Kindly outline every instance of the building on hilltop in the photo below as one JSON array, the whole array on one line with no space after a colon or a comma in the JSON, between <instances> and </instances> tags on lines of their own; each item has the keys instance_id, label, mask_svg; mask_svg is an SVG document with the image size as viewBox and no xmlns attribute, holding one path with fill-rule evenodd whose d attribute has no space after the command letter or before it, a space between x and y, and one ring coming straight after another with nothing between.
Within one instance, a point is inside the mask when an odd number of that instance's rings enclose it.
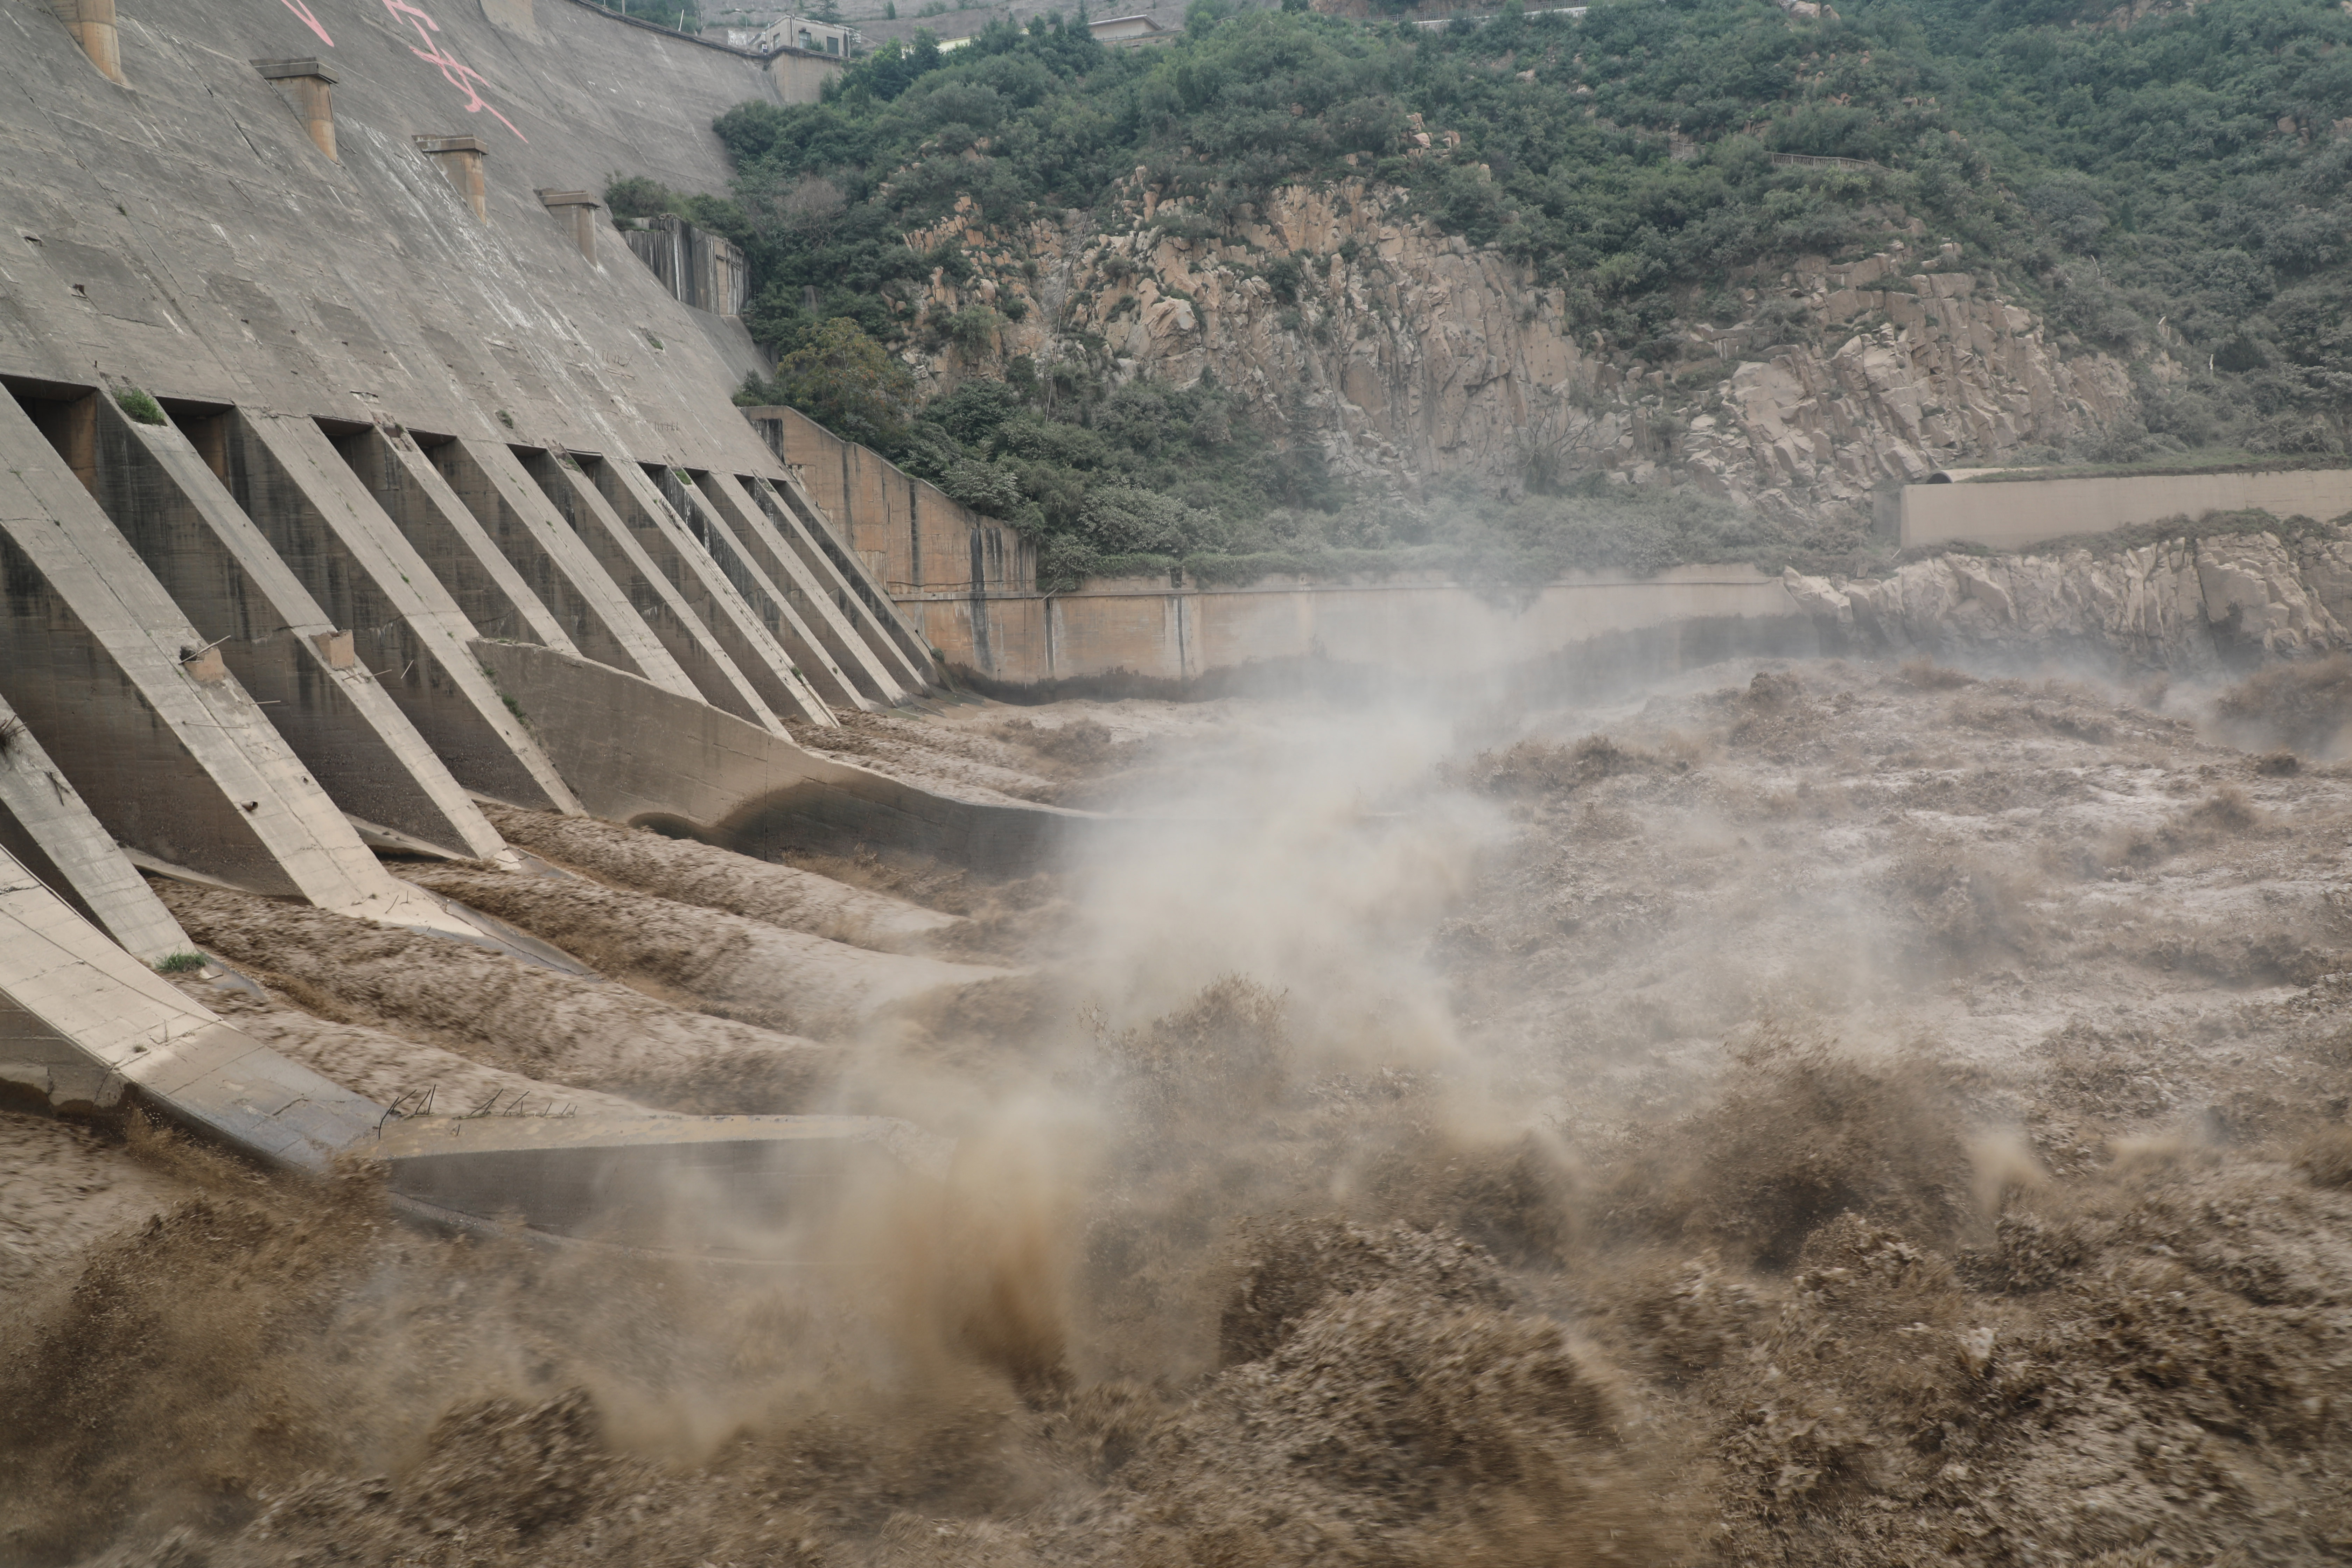
<instances>
[{"instance_id":1,"label":"building on hilltop","mask_svg":"<svg viewBox=\"0 0 2352 1568\"><path fill-rule=\"evenodd\" d=\"M705 39L751 53L767 55L788 50L845 58L865 46L863 36L849 24L802 16L791 5L730 5L706 22L700 32Z\"/></svg>"},{"instance_id":2,"label":"building on hilltop","mask_svg":"<svg viewBox=\"0 0 2352 1568\"><path fill-rule=\"evenodd\" d=\"M1166 42L1177 36L1177 30L1163 26L1147 12L1092 20L1087 23L1089 32L1096 40L1109 47L1134 47Z\"/></svg>"},{"instance_id":3,"label":"building on hilltop","mask_svg":"<svg viewBox=\"0 0 2352 1568\"><path fill-rule=\"evenodd\" d=\"M847 57L858 37L856 30L838 21L830 23L800 16L785 15L757 35L748 47L756 53L768 54L787 48L837 57Z\"/></svg>"}]
</instances>

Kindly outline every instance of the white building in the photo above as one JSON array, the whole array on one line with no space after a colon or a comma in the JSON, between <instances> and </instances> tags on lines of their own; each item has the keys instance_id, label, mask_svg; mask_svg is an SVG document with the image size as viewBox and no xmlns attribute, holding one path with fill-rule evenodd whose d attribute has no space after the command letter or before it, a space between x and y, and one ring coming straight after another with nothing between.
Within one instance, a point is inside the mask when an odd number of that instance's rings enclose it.
<instances>
[{"instance_id":1,"label":"white building","mask_svg":"<svg viewBox=\"0 0 2352 1568\"><path fill-rule=\"evenodd\" d=\"M763 55L787 47L808 53L848 57L856 35L854 29L843 23L828 23L801 16L785 16L760 33L749 47Z\"/></svg>"}]
</instances>

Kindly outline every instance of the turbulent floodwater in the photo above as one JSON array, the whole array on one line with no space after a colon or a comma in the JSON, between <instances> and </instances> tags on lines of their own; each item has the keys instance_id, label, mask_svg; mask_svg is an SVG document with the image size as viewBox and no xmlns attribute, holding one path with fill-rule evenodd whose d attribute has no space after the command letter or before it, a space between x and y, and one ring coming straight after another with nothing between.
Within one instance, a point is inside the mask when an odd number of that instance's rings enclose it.
<instances>
[{"instance_id":1,"label":"turbulent floodwater","mask_svg":"<svg viewBox=\"0 0 2352 1568\"><path fill-rule=\"evenodd\" d=\"M1005 886L872 859L772 866L646 834L508 812L498 826L552 874L401 868L587 958L601 982L218 890L162 889L190 932L261 983L263 997L190 988L277 1047L380 1099L431 1089L439 1105L887 1113L955 1143L814 1214L736 1215L826 1260L790 1271L434 1239L391 1223L362 1169L325 1189L265 1178L156 1130L0 1119L0 1561L33 1563L812 1564L2323 1563L2352 1554L2352 1263L2351 767L2328 761L2352 702L2345 669L2276 671L2223 693L1976 678L1950 668L1772 662L1693 671L1607 705L1539 711L1254 700L971 708L938 722L872 718L826 740L866 764L975 793L1131 811L1142 821L1096 862Z\"/></svg>"}]
</instances>

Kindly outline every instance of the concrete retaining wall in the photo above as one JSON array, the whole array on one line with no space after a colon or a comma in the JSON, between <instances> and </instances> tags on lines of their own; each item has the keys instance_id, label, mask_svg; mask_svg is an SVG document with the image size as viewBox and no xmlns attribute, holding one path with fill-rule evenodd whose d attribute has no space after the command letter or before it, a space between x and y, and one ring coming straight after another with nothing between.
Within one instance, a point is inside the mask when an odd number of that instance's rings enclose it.
<instances>
[{"instance_id":1,"label":"concrete retaining wall","mask_svg":"<svg viewBox=\"0 0 2352 1568\"><path fill-rule=\"evenodd\" d=\"M1025 875L1056 856L1097 820L1082 814L965 800L922 790L811 752L730 715L604 666L530 645L480 642L474 651L596 816L720 843L765 858L786 847L845 854L869 847L966 866L989 875Z\"/></svg>"},{"instance_id":2,"label":"concrete retaining wall","mask_svg":"<svg viewBox=\"0 0 2352 1568\"><path fill-rule=\"evenodd\" d=\"M1780 581L1741 565L1678 567L1648 578L1583 574L1544 585L1523 608L1496 604L1471 588L1445 581L1328 582L1276 579L1241 587L1172 587L1159 580L1101 581L1069 595L908 595L900 602L949 661L1013 686L1123 674L1176 682L1277 661L1312 658L1379 671L1407 680L1442 679L1517 666L1594 639L1685 621L1783 618L1795 611Z\"/></svg>"},{"instance_id":3,"label":"concrete retaining wall","mask_svg":"<svg viewBox=\"0 0 2352 1568\"><path fill-rule=\"evenodd\" d=\"M2195 520L2210 512L2258 509L2284 517L2300 514L2328 521L2352 510L2352 469L2308 469L2284 471L2230 470L2201 474L2019 480L1979 479L1904 486L1900 493L1900 542L1904 548L1960 541L2009 551L2074 534L2105 531L2179 517Z\"/></svg>"},{"instance_id":4,"label":"concrete retaining wall","mask_svg":"<svg viewBox=\"0 0 2352 1568\"><path fill-rule=\"evenodd\" d=\"M789 406L759 406L741 411L871 573L892 594L971 592L974 586L1012 591L1034 585L1034 552L1008 524L982 517L924 480L907 475L877 453L841 439Z\"/></svg>"},{"instance_id":5,"label":"concrete retaining wall","mask_svg":"<svg viewBox=\"0 0 2352 1568\"><path fill-rule=\"evenodd\" d=\"M789 468L789 478L887 590L922 643L950 664L1012 687L1119 674L1181 683L1210 673L1289 659L1318 658L1426 679L1520 664L1593 638L1691 619L1789 616L1794 609L1780 584L1748 567L1682 567L1647 579L1607 574L1570 577L1540 589L1524 608L1504 608L1468 586L1433 578L1326 582L1278 577L1242 587L1175 587L1159 579L1096 581L1066 595L1036 591L1034 551L1006 524L982 517L866 449L841 440L791 407L760 406L742 412Z\"/></svg>"}]
</instances>

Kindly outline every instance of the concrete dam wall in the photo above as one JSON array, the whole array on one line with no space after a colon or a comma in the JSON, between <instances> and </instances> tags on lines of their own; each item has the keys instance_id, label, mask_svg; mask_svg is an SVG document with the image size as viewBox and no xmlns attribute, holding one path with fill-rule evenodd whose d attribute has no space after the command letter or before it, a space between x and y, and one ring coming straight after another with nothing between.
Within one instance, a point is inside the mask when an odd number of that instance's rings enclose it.
<instances>
[{"instance_id":1,"label":"concrete dam wall","mask_svg":"<svg viewBox=\"0 0 2352 1568\"><path fill-rule=\"evenodd\" d=\"M1340 583L1279 577L1241 586L1174 585L1167 578L1097 579L1064 593L1038 589L1034 548L1007 523L976 514L939 489L785 406L744 410L792 479L947 664L1010 687L1118 675L1176 684L1276 661L1324 660L1411 678L1459 676L1529 663L1585 644L1692 623L1750 623L1759 631L1804 621L1781 583L1745 564L1678 568L1643 578L1622 574L1578 574L1536 587L1508 608L1454 581L1409 574Z\"/></svg>"},{"instance_id":2,"label":"concrete dam wall","mask_svg":"<svg viewBox=\"0 0 2352 1568\"><path fill-rule=\"evenodd\" d=\"M0 13L11 152L0 173L0 1098L89 1110L133 1098L270 1163L316 1169L397 1118L244 1037L152 972L200 961L142 871L291 900L577 971L566 955L386 870L379 850L515 866L484 802L845 852L872 845L1003 874L1037 865L1082 817L922 790L803 749L793 730L927 700L940 677L926 645L728 400L750 343L739 322L682 304L619 238L593 195L614 171L711 189L728 174L709 121L735 102L813 97L802 63L712 47L565 0L185 0L146 7L7 0ZM654 1146L738 1149L835 1136L824 1128L673 1119ZM608 1136L587 1125L542 1137L550 1215L565 1214L563 1160L595 1166ZM463 1220L469 1189L443 1172L414 1205Z\"/></svg>"},{"instance_id":3,"label":"concrete dam wall","mask_svg":"<svg viewBox=\"0 0 2352 1568\"><path fill-rule=\"evenodd\" d=\"M1324 657L1384 669L1465 670L1533 658L1609 633L1707 617L1801 626L1781 584L1747 571L1549 585L1511 616L1452 584L1282 584L1218 593L1112 582L1048 596L1020 537L784 411L755 429L729 396L758 353L739 321L692 305L740 302L700 261L664 282L615 231L596 194L616 172L707 191L730 174L709 121L742 100L807 101L830 64L713 47L572 0L0 0L10 153L0 173L0 1097L101 1109L131 1097L267 1161L316 1170L399 1117L269 1051L160 979L151 966L200 959L142 873L256 893L578 971L567 955L385 869L380 852L519 867L484 807L595 815L751 850L892 851L1004 876L1033 869L1094 828L1085 815L916 786L807 751L793 737L856 714L945 701L941 659L1010 686L1119 671L1178 681L1270 659ZM463 1224L529 1189L547 1216L572 1214L572 1176L638 1150L723 1148L786 1181L805 1163L783 1145L866 1137L857 1128L671 1118L653 1135L581 1124L482 1152L478 1176L451 1175L450 1154L385 1154L417 1212Z\"/></svg>"},{"instance_id":4,"label":"concrete dam wall","mask_svg":"<svg viewBox=\"0 0 2352 1568\"><path fill-rule=\"evenodd\" d=\"M1960 541L2002 550L2022 549L2054 539L2105 531L2177 518L2199 519L2210 512L2262 510L2281 517L2301 515L2329 521L2352 510L2352 468L2315 468L2019 479L1981 477L1952 482L1904 485L1898 493L1898 536L1904 549Z\"/></svg>"}]
</instances>

